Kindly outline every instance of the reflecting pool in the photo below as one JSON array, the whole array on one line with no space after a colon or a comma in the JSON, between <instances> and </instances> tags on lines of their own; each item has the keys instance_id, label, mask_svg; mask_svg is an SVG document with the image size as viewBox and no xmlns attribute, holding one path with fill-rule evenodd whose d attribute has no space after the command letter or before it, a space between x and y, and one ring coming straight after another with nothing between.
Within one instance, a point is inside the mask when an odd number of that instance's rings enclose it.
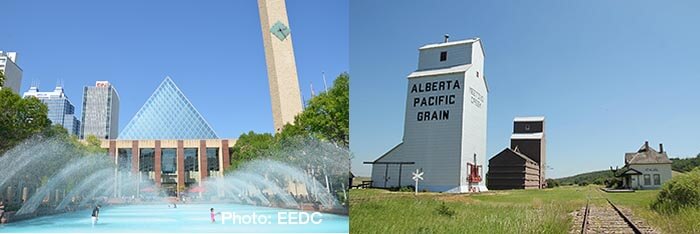
<instances>
[{"instance_id":1,"label":"reflecting pool","mask_svg":"<svg viewBox=\"0 0 700 234\"><path fill-rule=\"evenodd\" d=\"M149 205L103 206L100 210L99 220L93 227L91 219L91 210L84 210L42 217L0 225L0 233L17 232L41 233L51 232L72 233L157 232L163 233L222 232L288 232L301 233L306 232L345 233L349 232L348 216L308 212L300 213L296 210L252 206L233 204L179 204L175 209L165 204ZM212 223L210 217L210 208L214 208L217 213L216 222ZM233 217L226 219L222 224L222 216Z\"/></svg>"}]
</instances>

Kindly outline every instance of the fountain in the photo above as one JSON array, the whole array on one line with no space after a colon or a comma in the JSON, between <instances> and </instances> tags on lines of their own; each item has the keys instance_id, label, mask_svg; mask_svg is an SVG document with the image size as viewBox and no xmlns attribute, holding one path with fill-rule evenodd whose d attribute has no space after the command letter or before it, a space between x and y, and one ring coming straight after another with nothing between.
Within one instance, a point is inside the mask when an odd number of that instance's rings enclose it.
<instances>
[{"instance_id":1,"label":"fountain","mask_svg":"<svg viewBox=\"0 0 700 234\"><path fill-rule=\"evenodd\" d=\"M349 153L345 148L314 139L293 139L286 147L244 164L224 176L214 176L198 183L200 191L187 194L189 204L179 204L177 213L160 209L173 200L163 196L151 180L140 180L141 176L126 168L116 166L113 158L105 153L89 154L81 151L75 146L60 139L35 137L22 143L0 156L0 196L14 204L22 205L8 224L0 224L0 232L40 232L44 231L85 232L89 226L66 224L90 222L79 217L87 217L90 208L97 204L103 204L105 217L100 219L120 223L98 232L116 232L128 230L138 223L166 222L162 227L142 226L140 230L186 232L209 227L197 225L209 223L183 214L197 214L206 217L209 207L246 212L275 214L282 211L299 210L312 210L347 214L346 197L338 194L345 194L349 168ZM331 230L347 231L347 216L325 214L326 225L320 226L318 230L324 232ZM149 193L160 196L148 201L137 199L142 187L155 188ZM251 226L251 231L265 230L269 231L286 230L287 226L273 226L261 229ZM176 230L168 220L180 220L182 226ZM124 203L125 197L134 197L133 201ZM143 217L138 222L134 217ZM303 231L309 227L300 227Z\"/></svg>"},{"instance_id":2,"label":"fountain","mask_svg":"<svg viewBox=\"0 0 700 234\"><path fill-rule=\"evenodd\" d=\"M109 178L113 173L114 170L111 168L104 168L91 175L85 179L77 186L72 190L67 195L56 208L56 210L61 210L65 209L67 205L71 202L73 197L83 193L85 191L90 188L94 188L96 183L101 181L103 182Z\"/></svg>"}]
</instances>

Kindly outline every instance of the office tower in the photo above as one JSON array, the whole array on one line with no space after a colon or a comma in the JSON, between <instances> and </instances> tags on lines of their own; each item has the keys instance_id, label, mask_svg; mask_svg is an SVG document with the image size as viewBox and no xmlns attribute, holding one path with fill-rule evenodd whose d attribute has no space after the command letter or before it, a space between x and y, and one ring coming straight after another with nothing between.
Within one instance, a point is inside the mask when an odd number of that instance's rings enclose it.
<instances>
[{"instance_id":1,"label":"office tower","mask_svg":"<svg viewBox=\"0 0 700 234\"><path fill-rule=\"evenodd\" d=\"M119 96L114 87L107 81L97 81L95 86L87 86L84 88L83 99L82 122L80 138L83 139L90 135L94 135L99 139L113 139L117 138L118 132L119 106Z\"/></svg>"}]
</instances>

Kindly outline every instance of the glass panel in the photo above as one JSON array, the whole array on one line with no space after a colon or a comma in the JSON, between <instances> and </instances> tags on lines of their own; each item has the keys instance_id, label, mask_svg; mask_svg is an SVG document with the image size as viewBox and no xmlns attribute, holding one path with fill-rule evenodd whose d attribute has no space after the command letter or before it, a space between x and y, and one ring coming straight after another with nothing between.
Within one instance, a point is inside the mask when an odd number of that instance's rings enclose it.
<instances>
[{"instance_id":1,"label":"glass panel","mask_svg":"<svg viewBox=\"0 0 700 234\"><path fill-rule=\"evenodd\" d=\"M139 163L139 170L143 172L149 172L154 171L155 150L154 148L142 148L141 150L140 148Z\"/></svg>"},{"instance_id":2,"label":"glass panel","mask_svg":"<svg viewBox=\"0 0 700 234\"><path fill-rule=\"evenodd\" d=\"M161 165L162 173L175 173L177 169L176 164L176 149L174 148L163 148L162 150Z\"/></svg>"},{"instance_id":3,"label":"glass panel","mask_svg":"<svg viewBox=\"0 0 700 234\"><path fill-rule=\"evenodd\" d=\"M208 167L210 171L219 171L219 148L217 147L215 148L207 148L207 161Z\"/></svg>"},{"instance_id":4,"label":"glass panel","mask_svg":"<svg viewBox=\"0 0 700 234\"><path fill-rule=\"evenodd\" d=\"M185 162L184 169L186 171L199 171L198 156L198 149L196 148L184 148L184 164Z\"/></svg>"},{"instance_id":5,"label":"glass panel","mask_svg":"<svg viewBox=\"0 0 700 234\"><path fill-rule=\"evenodd\" d=\"M129 171L131 168L132 153L132 149L130 148L119 148L118 151L118 159L117 163L119 171Z\"/></svg>"},{"instance_id":6,"label":"glass panel","mask_svg":"<svg viewBox=\"0 0 700 234\"><path fill-rule=\"evenodd\" d=\"M644 184L647 185L651 185L650 175L646 174L645 176L644 174Z\"/></svg>"},{"instance_id":7,"label":"glass panel","mask_svg":"<svg viewBox=\"0 0 700 234\"><path fill-rule=\"evenodd\" d=\"M654 174L653 177L654 181L654 185L659 185L661 184L660 179L660 175L658 174Z\"/></svg>"},{"instance_id":8,"label":"glass panel","mask_svg":"<svg viewBox=\"0 0 700 234\"><path fill-rule=\"evenodd\" d=\"M143 106L121 132L117 138L121 139L219 139L210 126L170 78L168 76L161 84Z\"/></svg>"}]
</instances>

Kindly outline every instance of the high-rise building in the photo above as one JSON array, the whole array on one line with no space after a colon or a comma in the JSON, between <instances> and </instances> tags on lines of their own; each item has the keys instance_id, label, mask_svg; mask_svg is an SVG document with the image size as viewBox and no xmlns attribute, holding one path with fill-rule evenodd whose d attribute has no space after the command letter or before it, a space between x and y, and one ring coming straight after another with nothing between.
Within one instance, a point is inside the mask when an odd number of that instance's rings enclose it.
<instances>
[{"instance_id":1,"label":"high-rise building","mask_svg":"<svg viewBox=\"0 0 700 234\"><path fill-rule=\"evenodd\" d=\"M294 122L295 116L303 111L292 42L292 37L287 14L285 0L258 0L262 31L269 83L273 117L275 132L280 132L285 124Z\"/></svg>"},{"instance_id":2,"label":"high-rise building","mask_svg":"<svg viewBox=\"0 0 700 234\"><path fill-rule=\"evenodd\" d=\"M35 97L48 106L48 117L52 124L58 124L63 126L71 135L78 135L80 131L80 121L75 116L75 108L64 92L63 87L57 86L52 92L40 92L37 86L31 86L29 90L22 95L25 97Z\"/></svg>"},{"instance_id":3,"label":"high-rise building","mask_svg":"<svg viewBox=\"0 0 700 234\"><path fill-rule=\"evenodd\" d=\"M11 89L14 92L19 94L21 83L23 70L17 65L17 52L6 52L0 51L0 70L3 74L5 78L4 83L0 88L6 87Z\"/></svg>"},{"instance_id":4,"label":"high-rise building","mask_svg":"<svg viewBox=\"0 0 700 234\"><path fill-rule=\"evenodd\" d=\"M95 86L86 86L84 89L83 98L82 121L80 136L81 139L85 139L88 135L93 135L100 139L113 139L117 138L118 134L119 106L119 95L113 86L107 81L97 81Z\"/></svg>"}]
</instances>

